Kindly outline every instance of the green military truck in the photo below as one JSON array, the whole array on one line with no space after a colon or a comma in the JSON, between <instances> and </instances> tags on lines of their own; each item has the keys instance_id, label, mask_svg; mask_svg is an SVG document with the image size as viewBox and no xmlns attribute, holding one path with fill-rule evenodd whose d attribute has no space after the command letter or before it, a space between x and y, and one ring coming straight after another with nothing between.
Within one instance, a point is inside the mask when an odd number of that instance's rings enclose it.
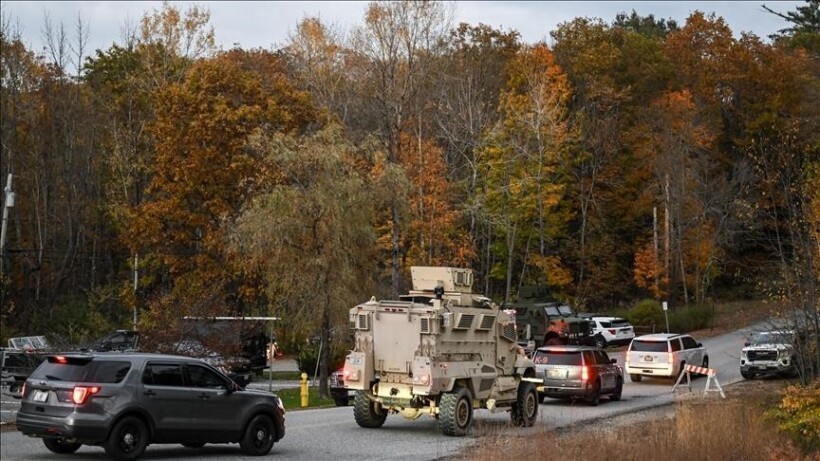
<instances>
[{"instance_id":1,"label":"green military truck","mask_svg":"<svg viewBox=\"0 0 820 461\"><path fill-rule=\"evenodd\" d=\"M589 320L581 317L568 305L557 300L551 296L547 287L540 285L521 287L517 301L504 306L516 310L516 321L518 328L518 340L521 345L531 349L545 345L595 345L591 330L591 324Z\"/></svg>"}]
</instances>

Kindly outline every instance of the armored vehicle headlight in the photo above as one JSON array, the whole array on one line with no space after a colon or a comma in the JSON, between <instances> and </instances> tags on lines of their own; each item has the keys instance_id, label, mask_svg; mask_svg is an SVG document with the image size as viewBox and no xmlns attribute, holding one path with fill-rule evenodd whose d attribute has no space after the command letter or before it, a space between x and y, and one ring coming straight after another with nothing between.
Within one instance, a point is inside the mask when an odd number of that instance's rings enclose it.
<instances>
[{"instance_id":1,"label":"armored vehicle headlight","mask_svg":"<svg viewBox=\"0 0 820 461\"><path fill-rule=\"evenodd\" d=\"M414 384L422 385L426 385L425 386L430 384L430 375L426 373L421 373L423 374L418 374L414 375L413 380Z\"/></svg>"}]
</instances>

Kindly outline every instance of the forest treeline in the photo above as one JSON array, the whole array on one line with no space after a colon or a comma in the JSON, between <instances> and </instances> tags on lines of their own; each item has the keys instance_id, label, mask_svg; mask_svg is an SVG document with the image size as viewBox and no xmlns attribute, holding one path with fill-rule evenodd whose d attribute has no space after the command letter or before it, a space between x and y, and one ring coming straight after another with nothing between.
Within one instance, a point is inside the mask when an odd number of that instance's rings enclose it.
<instances>
[{"instance_id":1,"label":"forest treeline","mask_svg":"<svg viewBox=\"0 0 820 461\"><path fill-rule=\"evenodd\" d=\"M512 300L522 284L542 284L581 309L607 311L646 298L668 301L672 307L727 299L776 298L817 313L820 266L820 96L820 15L817 0L781 14L785 29L769 39L745 33L736 38L722 17L695 11L683 23L625 12L610 21L581 17L557 26L548 43L524 44L516 31L452 22L452 4L425 2L371 2L360 23L345 31L311 16L296 24L286 44L276 49L218 49L208 9L194 6L184 11L170 4L148 13L108 49L86 50L87 26L80 20L72 30L46 22L44 51L27 49L5 7L0 38L2 152L0 179L13 175L14 208L9 208L2 262L2 336L53 333L78 342L130 324L136 311L140 329L159 335L170 332L184 315L276 315L280 337L294 341L344 329L348 308L373 296L390 297L408 290L410 265L449 265L475 269L478 290L500 302Z\"/></svg>"}]
</instances>

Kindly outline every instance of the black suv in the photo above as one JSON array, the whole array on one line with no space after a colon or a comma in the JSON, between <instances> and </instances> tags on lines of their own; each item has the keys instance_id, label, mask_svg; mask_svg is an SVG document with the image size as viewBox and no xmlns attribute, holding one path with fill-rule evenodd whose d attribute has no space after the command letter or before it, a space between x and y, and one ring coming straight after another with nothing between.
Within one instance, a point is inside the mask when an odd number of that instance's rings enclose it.
<instances>
[{"instance_id":1,"label":"black suv","mask_svg":"<svg viewBox=\"0 0 820 461\"><path fill-rule=\"evenodd\" d=\"M133 460L139 458L150 443L179 443L188 447L200 447L207 443L239 443L242 451L249 455L265 455L284 434L284 408L280 399L273 393L243 389L218 370L199 359L169 355L138 353L73 353L69 355L51 355L26 380L22 393L22 403L16 419L17 429L27 436L41 437L48 450L61 454L75 453L83 444L103 446L108 456L118 460Z\"/></svg>"},{"instance_id":2,"label":"black suv","mask_svg":"<svg viewBox=\"0 0 820 461\"><path fill-rule=\"evenodd\" d=\"M546 346L537 349L532 358L536 368L536 377L543 379L543 386L538 386L539 396L544 396L556 398L583 398L592 406L598 405L601 395L608 395L611 401L621 400L624 380L624 373L622 368L616 364L616 359L611 359L606 352L598 348L583 346Z\"/></svg>"}]
</instances>

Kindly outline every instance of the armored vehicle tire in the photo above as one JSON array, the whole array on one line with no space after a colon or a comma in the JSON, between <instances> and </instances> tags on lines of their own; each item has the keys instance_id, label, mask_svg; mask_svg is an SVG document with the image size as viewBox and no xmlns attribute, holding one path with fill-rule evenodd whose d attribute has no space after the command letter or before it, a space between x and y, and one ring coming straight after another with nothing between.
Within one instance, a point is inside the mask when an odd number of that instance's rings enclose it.
<instances>
[{"instance_id":1,"label":"armored vehicle tire","mask_svg":"<svg viewBox=\"0 0 820 461\"><path fill-rule=\"evenodd\" d=\"M638 374L630 374L630 380L633 382L640 382L642 379L642 375Z\"/></svg>"},{"instance_id":2,"label":"armored vehicle tire","mask_svg":"<svg viewBox=\"0 0 820 461\"><path fill-rule=\"evenodd\" d=\"M43 438L43 443L48 450L54 453L59 454L71 454L77 451L82 445L81 443L69 443L57 438Z\"/></svg>"},{"instance_id":3,"label":"armored vehicle tire","mask_svg":"<svg viewBox=\"0 0 820 461\"><path fill-rule=\"evenodd\" d=\"M611 401L617 401L621 400L623 388L623 381L619 378L616 386L614 391L610 394L609 399Z\"/></svg>"},{"instance_id":4,"label":"armored vehicle tire","mask_svg":"<svg viewBox=\"0 0 820 461\"><path fill-rule=\"evenodd\" d=\"M751 371L747 371L741 370L741 376L745 379L752 379L755 377L755 373Z\"/></svg>"},{"instance_id":5,"label":"armored vehicle tire","mask_svg":"<svg viewBox=\"0 0 820 461\"><path fill-rule=\"evenodd\" d=\"M607 347L607 343L606 339L602 336L601 335L597 335L593 338L594 340L594 346L601 349L605 349Z\"/></svg>"},{"instance_id":6,"label":"armored vehicle tire","mask_svg":"<svg viewBox=\"0 0 820 461\"><path fill-rule=\"evenodd\" d=\"M600 403L601 388L601 384L600 380L596 380L586 400L587 404L590 406L596 406Z\"/></svg>"},{"instance_id":7,"label":"armored vehicle tire","mask_svg":"<svg viewBox=\"0 0 820 461\"><path fill-rule=\"evenodd\" d=\"M519 384L516 402L512 405L511 414L512 421L516 426L525 427L531 427L535 422L537 416L539 397L534 384L528 381L521 381Z\"/></svg>"},{"instance_id":8,"label":"armored vehicle tire","mask_svg":"<svg viewBox=\"0 0 820 461\"><path fill-rule=\"evenodd\" d=\"M147 447L149 434L145 425L139 418L132 416L126 416L116 423L104 445L105 451L109 458L117 460L135 460L141 457Z\"/></svg>"},{"instance_id":9,"label":"armored vehicle tire","mask_svg":"<svg viewBox=\"0 0 820 461\"><path fill-rule=\"evenodd\" d=\"M274 444L275 428L273 422L269 416L263 414L259 414L251 419L240 441L240 448L246 455L253 456L263 456L270 452Z\"/></svg>"},{"instance_id":10,"label":"armored vehicle tire","mask_svg":"<svg viewBox=\"0 0 820 461\"><path fill-rule=\"evenodd\" d=\"M349 404L349 397L337 397L339 398L334 398L335 405L341 407L350 405Z\"/></svg>"},{"instance_id":11,"label":"armored vehicle tire","mask_svg":"<svg viewBox=\"0 0 820 461\"><path fill-rule=\"evenodd\" d=\"M471 392L467 388L459 387L450 392L441 395L439 406L438 424L440 429L445 435L452 436L463 436L467 434L472 426L473 418L473 405Z\"/></svg>"},{"instance_id":12,"label":"armored vehicle tire","mask_svg":"<svg viewBox=\"0 0 820 461\"><path fill-rule=\"evenodd\" d=\"M381 409L380 405L368 398L363 391L357 391L354 398L354 417L356 422L360 427L367 428L378 428L382 426L386 419L387 413Z\"/></svg>"}]
</instances>

